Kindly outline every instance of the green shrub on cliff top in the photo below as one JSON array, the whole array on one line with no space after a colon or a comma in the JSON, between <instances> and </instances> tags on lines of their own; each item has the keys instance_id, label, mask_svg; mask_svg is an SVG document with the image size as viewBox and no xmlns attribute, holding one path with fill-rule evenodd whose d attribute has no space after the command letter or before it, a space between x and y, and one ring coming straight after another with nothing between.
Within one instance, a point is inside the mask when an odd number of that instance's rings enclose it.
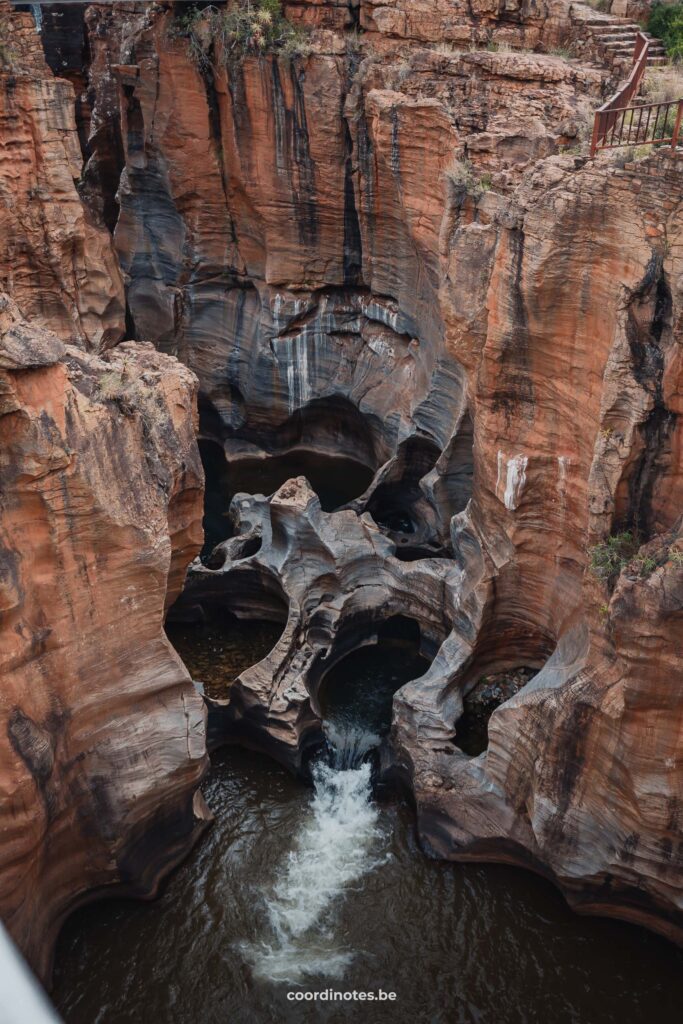
<instances>
[{"instance_id":1,"label":"green shrub on cliff top","mask_svg":"<svg viewBox=\"0 0 683 1024\"><path fill-rule=\"evenodd\" d=\"M658 2L652 6L647 23L647 29L654 36L661 39L670 58L676 61L683 61L683 3L666 3Z\"/></svg>"},{"instance_id":2,"label":"green shrub on cliff top","mask_svg":"<svg viewBox=\"0 0 683 1024\"><path fill-rule=\"evenodd\" d=\"M247 55L260 55L272 52L278 52L291 56L307 52L306 37L285 18L282 12L280 0L235 0L226 9L219 9L213 5L200 9L193 7L174 19L171 31L172 36L187 39L190 52L193 58L202 64L209 61L208 53L212 48L214 54L228 63L238 61Z\"/></svg>"}]
</instances>

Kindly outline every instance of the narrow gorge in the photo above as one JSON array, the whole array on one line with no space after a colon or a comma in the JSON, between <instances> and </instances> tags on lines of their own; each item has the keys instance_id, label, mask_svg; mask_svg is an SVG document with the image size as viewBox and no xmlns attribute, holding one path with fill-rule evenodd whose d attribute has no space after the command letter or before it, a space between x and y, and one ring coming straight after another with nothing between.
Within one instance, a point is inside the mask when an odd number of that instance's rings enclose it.
<instances>
[{"instance_id":1,"label":"narrow gorge","mask_svg":"<svg viewBox=\"0 0 683 1024\"><path fill-rule=\"evenodd\" d=\"M631 71L630 28L650 11L646 0L283 0L200 2L0 3L0 918L67 1024L314 1021L635 1024L678 1020L683 988L683 147L668 142L595 151L594 113ZM641 103L683 98L683 74L652 43ZM392 993L383 1004L303 998L327 990Z\"/></svg>"}]
</instances>

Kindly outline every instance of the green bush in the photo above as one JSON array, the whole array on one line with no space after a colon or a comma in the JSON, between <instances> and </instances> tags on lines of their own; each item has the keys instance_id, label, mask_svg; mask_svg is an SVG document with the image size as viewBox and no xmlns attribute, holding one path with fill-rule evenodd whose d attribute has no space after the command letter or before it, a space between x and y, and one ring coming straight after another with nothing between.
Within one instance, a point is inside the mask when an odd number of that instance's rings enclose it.
<instances>
[{"instance_id":1,"label":"green bush","mask_svg":"<svg viewBox=\"0 0 683 1024\"><path fill-rule=\"evenodd\" d=\"M613 535L605 541L594 546L590 551L590 568L593 574L601 579L612 582L633 558L638 550L638 542L632 533L627 531Z\"/></svg>"},{"instance_id":2,"label":"green bush","mask_svg":"<svg viewBox=\"0 0 683 1024\"><path fill-rule=\"evenodd\" d=\"M280 0L236 0L226 9L218 9L212 5L203 9L192 7L174 19L170 32L173 37L186 39L192 56L198 63L203 64L209 62L208 51L213 48L214 54L221 54L226 63L235 62L250 54L258 55L273 52L279 52L289 56L306 53L308 49L305 35L295 28L283 15Z\"/></svg>"},{"instance_id":3,"label":"green bush","mask_svg":"<svg viewBox=\"0 0 683 1024\"><path fill-rule=\"evenodd\" d=\"M604 580L611 586L622 571L627 568L629 576L637 575L642 578L649 576L664 561L638 552L640 544L637 534L627 531L610 536L606 541L598 544L590 550L590 568L592 573L599 578Z\"/></svg>"},{"instance_id":4,"label":"green bush","mask_svg":"<svg viewBox=\"0 0 683 1024\"><path fill-rule=\"evenodd\" d=\"M677 61L683 60L683 3L666 3L658 2L652 6L647 24L648 31L654 36L661 39L670 57Z\"/></svg>"},{"instance_id":5,"label":"green bush","mask_svg":"<svg viewBox=\"0 0 683 1024\"><path fill-rule=\"evenodd\" d=\"M456 194L461 196L470 195L476 199L481 198L482 194L490 190L492 185L491 175L487 172L478 177L471 163L466 160L455 159L445 171L446 180L450 183Z\"/></svg>"}]
</instances>

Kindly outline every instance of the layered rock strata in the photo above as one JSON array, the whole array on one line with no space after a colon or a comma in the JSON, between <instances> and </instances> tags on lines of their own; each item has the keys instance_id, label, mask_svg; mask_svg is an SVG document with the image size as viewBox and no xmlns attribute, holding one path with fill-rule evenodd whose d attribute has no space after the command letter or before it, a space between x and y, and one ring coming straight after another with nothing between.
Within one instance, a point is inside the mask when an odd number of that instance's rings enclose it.
<instances>
[{"instance_id":1,"label":"layered rock strata","mask_svg":"<svg viewBox=\"0 0 683 1024\"><path fill-rule=\"evenodd\" d=\"M203 473L196 444L196 380L191 372L148 346L129 343L105 355L124 335L125 300L123 281L107 224L79 198L83 161L77 130L73 84L54 77L46 64L34 19L0 3L0 285L12 295L0 295L0 731L0 912L17 942L41 976L48 977L54 941L63 918L81 901L114 888L139 895L153 895L162 876L187 851L207 815L195 793L206 763L204 708L163 632L164 609L182 590L186 567L200 547Z\"/></svg>"},{"instance_id":2,"label":"layered rock strata","mask_svg":"<svg viewBox=\"0 0 683 1024\"><path fill-rule=\"evenodd\" d=\"M0 288L12 294L29 321L53 331L65 342L97 350L112 346L124 336L125 301L122 278L109 234L81 203L76 186L82 174L82 157L76 129L73 87L66 81L54 77L47 66L31 14L9 14L8 5L0 13L2 47L0 65Z\"/></svg>"},{"instance_id":3,"label":"layered rock strata","mask_svg":"<svg viewBox=\"0 0 683 1024\"><path fill-rule=\"evenodd\" d=\"M109 229L125 279L130 331L183 360L199 376L200 436L218 528L174 613L188 615L212 603L243 617L276 617L285 629L271 655L238 678L227 702L211 705L211 743L235 738L268 751L297 771L320 736L318 691L324 672L353 647L374 641L382 622L398 617L416 623L430 670L398 692L384 768L413 789L422 844L440 857L518 862L553 878L577 907L643 922L678 940L683 933L680 734L681 588L681 283L683 276L681 161L659 151L640 163L588 162L579 147L589 111L611 86L609 72L557 55L468 48L514 26L514 44L550 47L572 31L568 8L434 4L418 19L415 4L302 3L287 4L287 15L311 26L311 54L294 58L250 57L230 67L206 33L200 60L173 31L172 4L91 5L84 20L89 55L80 125L85 158L80 190L101 238ZM464 699L484 675L523 667L538 673L490 718L488 750L472 758L457 745ZM597 553L628 530L633 548L607 580L596 573Z\"/></svg>"},{"instance_id":4,"label":"layered rock strata","mask_svg":"<svg viewBox=\"0 0 683 1024\"><path fill-rule=\"evenodd\" d=\"M193 434L196 382L191 372L147 346L126 342L107 360L63 344L54 333L28 325L5 295L0 298L0 602L0 672L2 679L0 749L0 908L11 933L39 973L46 975L57 931L66 914L82 899L113 888L139 895L153 895L161 875L186 851L206 813L194 793L205 766L204 708L183 666L163 635L164 608L181 590L186 567L201 543L202 470Z\"/></svg>"},{"instance_id":5,"label":"layered rock strata","mask_svg":"<svg viewBox=\"0 0 683 1024\"><path fill-rule=\"evenodd\" d=\"M127 106L136 111L135 160L129 154L115 239L125 267L140 266L139 318L164 300L162 345L178 352L201 376L202 433L223 448L228 466L223 502L244 488L239 466L252 458L267 468L284 451L355 455L375 476L344 512L319 512L295 487L297 510L283 511L283 487L274 498L261 542L237 523L238 534L193 573L188 599L219 600L240 614L259 614L258 579L289 605L286 631L270 657L238 680L222 726L299 768L316 731L318 672L344 631L340 609L359 601L358 635L381 616L404 614L428 630L432 606L442 608L442 641L428 674L396 696L391 763L416 793L421 839L439 856L509 860L531 866L559 882L574 904L643 921L674 937L681 934L680 852L675 836L681 777L673 749L680 711L666 671L654 668L638 699L623 631L614 629L615 600L588 570L593 547L627 528L645 540L675 529L680 506L679 168L661 154L627 169L559 152L576 138L584 106L602 90L599 72L551 56L407 48L400 67L369 39L362 57L319 53L294 63L248 60L230 74L219 63L205 82L178 45L162 48L160 24L139 36L141 60L118 70ZM470 758L457 745L464 696L484 674L535 665L538 675L491 717L487 752ZM679 651L681 566L673 539L653 561L643 553L628 568L643 588L667 578L665 609L645 602L633 627L637 635L664 630L663 648ZM166 281L136 258L145 221L137 214L153 180L155 200L177 220L178 255ZM203 144L208 197L213 204L224 187L224 213L204 242L200 218L186 216L184 159L174 134ZM206 245L221 230L233 280L216 280ZM187 102L165 121L165 88L182 80ZM421 538L409 561L397 557L411 530ZM195 285L197 261L207 269L209 291ZM467 156L475 178L460 175L453 160ZM350 512L368 515L357 539ZM264 471L263 494L283 482ZM648 757L636 753L637 736L648 736ZM287 552L310 552L303 571ZM653 785L662 796L655 815L650 804ZM397 352L415 368L403 377ZM179 255L193 252L190 274Z\"/></svg>"}]
</instances>

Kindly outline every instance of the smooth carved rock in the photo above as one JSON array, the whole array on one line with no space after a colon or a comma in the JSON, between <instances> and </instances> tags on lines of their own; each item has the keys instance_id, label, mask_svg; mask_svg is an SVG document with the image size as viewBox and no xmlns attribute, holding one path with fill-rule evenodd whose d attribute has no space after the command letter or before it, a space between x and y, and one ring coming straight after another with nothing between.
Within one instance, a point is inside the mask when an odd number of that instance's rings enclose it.
<instances>
[{"instance_id":1,"label":"smooth carved rock","mask_svg":"<svg viewBox=\"0 0 683 1024\"><path fill-rule=\"evenodd\" d=\"M631 674L629 645L609 634L616 615L609 593L586 574L590 546L629 526L655 538L674 528L681 507L680 163L660 152L626 170L559 151L574 143L609 74L550 55L444 49L430 44L466 30L478 39L514 28L516 45L557 42L569 21L558 7L506 10L507 23L487 4L461 18L452 5L360 4L364 35L360 56L341 56L314 34L312 55L292 62L249 58L233 73L220 66L204 79L180 42L169 46L163 13L136 27L125 51L114 48L125 156L115 243L129 278L129 303L138 329L194 367L200 379L203 438L225 473L225 505L246 479L262 499L235 498L236 532L193 572L188 600L220 600L239 615L288 615L284 633L271 655L240 678L227 705L215 709L213 743L227 730L299 767L319 732L315 693L326 649L349 649L352 622L410 612L436 644L430 672L396 696L389 767L414 788L422 840L443 857L515 860L555 878L575 903L643 921L673 937L681 936L680 854L661 815L649 814L641 797L652 783L677 814L682 779L660 701L681 721L668 672L653 655L642 685ZM488 752L470 759L456 747L464 698L482 676L525 666L537 669L535 678L490 718ZM300 484L282 489L276 466L315 475L311 452L330 460L353 456L373 478L342 510L326 514ZM679 620L657 610L649 596L644 607L621 612L639 637L664 633L665 649L675 648ZM301 3L295 15L329 33L339 5ZM415 561L397 558L410 517ZM676 559L665 572L667 593L677 593ZM100 72L108 33L92 44ZM638 714L618 694L627 679ZM625 858L635 836L643 860ZM647 758L635 747L647 735ZM469 181L457 162L470 161Z\"/></svg>"},{"instance_id":2,"label":"smooth carved rock","mask_svg":"<svg viewBox=\"0 0 683 1024\"><path fill-rule=\"evenodd\" d=\"M455 614L450 601L458 595L461 570L450 559L432 558L407 563L395 557L396 547L367 515L359 516L352 511L325 513L307 481L302 477L287 481L269 500L242 494L234 497L231 511L238 536L219 547L224 563L212 569L194 563L185 592L173 611L182 615L184 607L227 602L232 612L245 618L283 616L284 632L272 652L257 665L245 671L231 687L229 703L208 699L210 744L246 737L296 771L302 771L309 749L322 741L316 693L319 683L329 667L360 642L371 642L384 620L399 615L419 623L422 649L431 659L439 649L437 676L431 670L418 685L426 694L437 678L440 689L449 673L449 624ZM260 537L261 545L256 554L244 557L240 548L253 537ZM268 604L268 591L276 598Z\"/></svg>"},{"instance_id":3,"label":"smooth carved rock","mask_svg":"<svg viewBox=\"0 0 683 1024\"><path fill-rule=\"evenodd\" d=\"M0 295L0 669L3 701L0 713L0 913L39 974L47 976L56 934L67 913L91 891L118 884L123 892L150 896L164 873L187 851L206 814L194 795L206 763L204 708L163 632L164 607L182 588L186 566L201 545L202 470L194 438L196 380L188 370L150 347L126 342L107 362L61 343L55 336L20 319L16 306Z\"/></svg>"},{"instance_id":4,"label":"smooth carved rock","mask_svg":"<svg viewBox=\"0 0 683 1024\"><path fill-rule=\"evenodd\" d=\"M608 84L608 72L540 53L468 52L469 41L555 46L569 24L566 4L516 5L391 2L348 4L299 1L287 13L316 27L306 59L249 58L230 73L222 65L202 74L181 41L168 39L169 5L92 5L87 14L91 111L81 119L90 152L81 187L100 240L112 229L136 334L181 357L200 378L201 443L212 456L233 530L193 572L182 604L217 601L239 616L276 618L285 629L271 655L237 679L228 702L212 702L209 741L240 738L299 770L320 737L318 687L323 670L396 614L416 620L432 667L398 694L383 768L413 788L422 842L441 857L515 861L551 876L577 906L641 921L674 938L681 938L680 762L680 509L682 505L681 162L661 152L625 168L565 153ZM9 762L32 799L33 817L17 824L12 847L38 861L51 809L68 800L57 770L65 763L72 807L99 805L107 857L131 832L106 786L132 714L148 742L168 739L183 771L175 776L169 806L188 808L203 752L196 699L160 634L161 604L180 589L185 560L197 550L197 464L181 485L176 457L189 450L186 390L179 382L172 429L159 430L153 398L166 362L112 382L107 404L92 398L89 381L110 371L69 350L70 382L45 338L25 349L47 364L19 376L33 403L22 454L33 491L75 481L74 455L101 468L101 451L129 453L118 477L141 479L142 508L112 486L108 461L96 479L108 502L73 557L64 541L66 565L86 581L99 569L86 556L125 525L111 588L137 583L135 612L154 651L129 666L123 646L124 686L135 697L116 726L102 725L108 763L83 778L71 747L69 708L85 698L84 678L102 682L102 642L94 624L95 660L65 679L62 703L13 701ZM522 667L537 669L533 679L491 715L487 752L470 758L456 746L464 701L483 676ZM611 589L587 572L592 546L627 526L652 539ZM326 511L301 475L340 476L341 459L353 462L362 486ZM16 544L4 557L2 607L19 615L30 591ZM67 212L85 217L62 177L75 150L68 130L49 137ZM32 616L25 642L34 658L59 658L52 619ZM14 291L42 317L46 274L20 277ZM28 395L3 374L0 408L23 422ZM37 407L64 408L65 387L86 423L37 421ZM126 873L120 865L73 865L80 888ZM20 940L37 958L36 907L14 910ZM151 691L152 668L176 696L170 720ZM142 801L149 814L167 799L156 772ZM365 29L359 53L347 51L347 26L357 13ZM58 116L64 118L65 86L53 83L44 90ZM93 488L80 487L62 517L77 518ZM46 325L70 338L61 297ZM65 292L89 309L84 282ZM169 489L178 496L170 528L165 524ZM16 892L13 858L0 882ZM124 347L117 356L137 365L141 351ZM178 692L192 719L186 730L179 714ZM47 120L36 109L30 119L44 134ZM169 564L167 528L179 555Z\"/></svg>"}]
</instances>

